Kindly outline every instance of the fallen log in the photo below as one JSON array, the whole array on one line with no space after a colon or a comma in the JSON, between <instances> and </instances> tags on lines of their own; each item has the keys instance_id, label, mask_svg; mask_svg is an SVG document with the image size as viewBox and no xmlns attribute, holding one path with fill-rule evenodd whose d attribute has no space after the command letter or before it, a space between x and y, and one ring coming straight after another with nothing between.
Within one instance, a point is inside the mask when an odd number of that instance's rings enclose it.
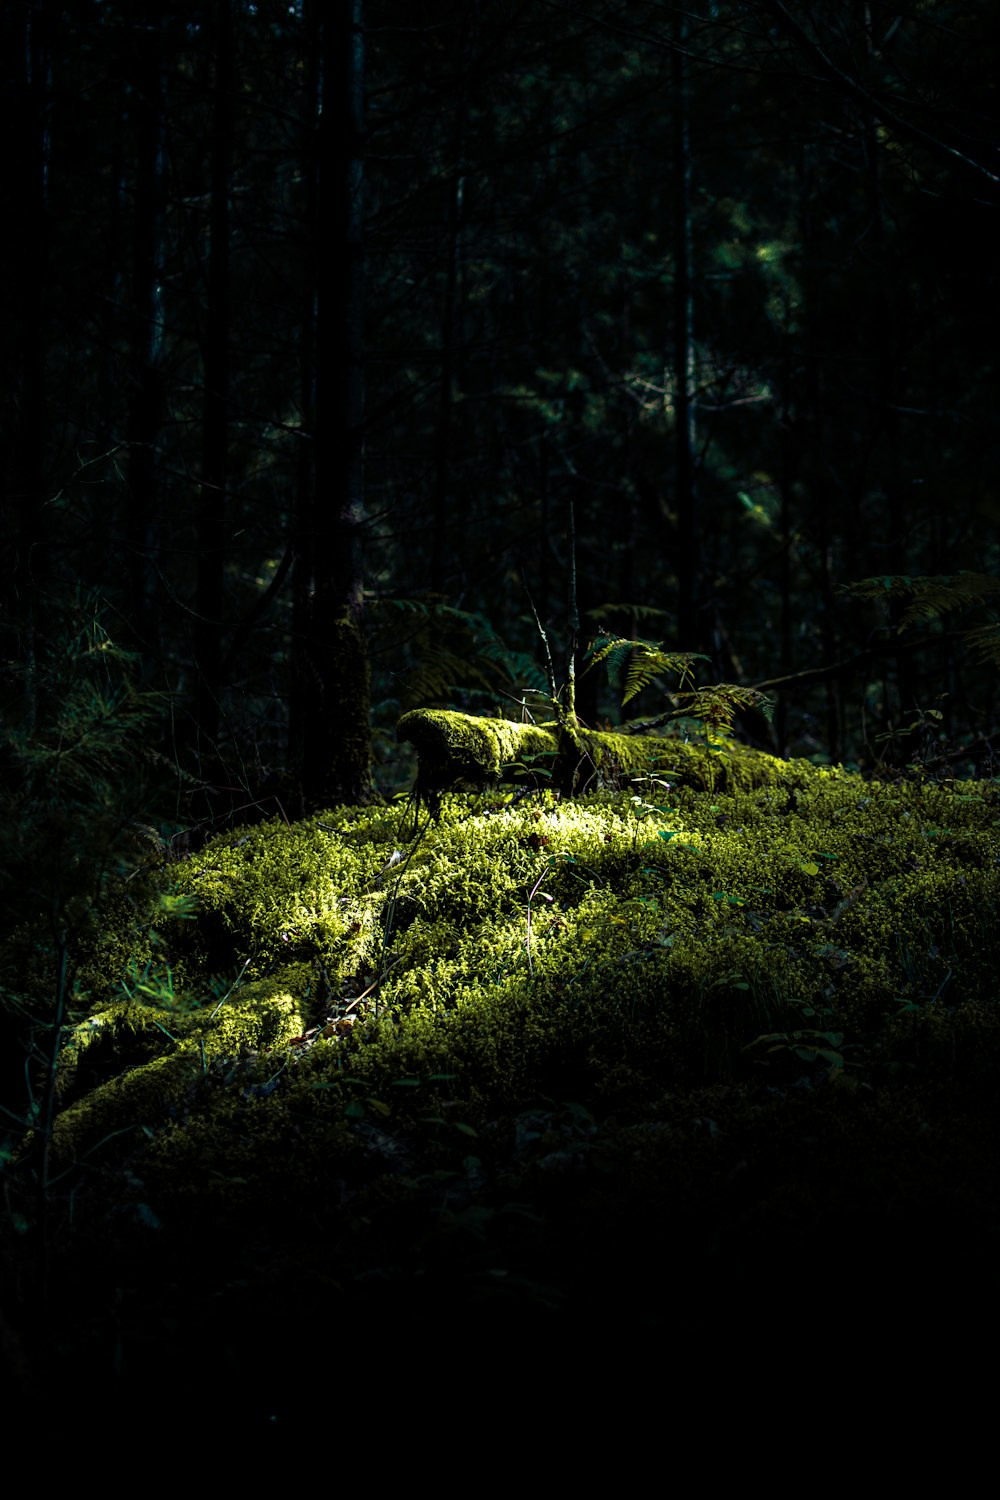
<instances>
[{"instance_id":1,"label":"fallen log","mask_svg":"<svg viewBox=\"0 0 1000 1500\"><path fill-rule=\"evenodd\" d=\"M706 791L748 790L775 780L800 782L818 770L806 761L787 762L727 739L700 744L665 735L638 735L598 731L555 724L533 725L442 710L421 709L405 713L397 723L398 738L413 745L418 757L418 794L433 806L448 791L477 790L502 782L549 784L564 795L603 790L619 790L652 777Z\"/></svg>"}]
</instances>

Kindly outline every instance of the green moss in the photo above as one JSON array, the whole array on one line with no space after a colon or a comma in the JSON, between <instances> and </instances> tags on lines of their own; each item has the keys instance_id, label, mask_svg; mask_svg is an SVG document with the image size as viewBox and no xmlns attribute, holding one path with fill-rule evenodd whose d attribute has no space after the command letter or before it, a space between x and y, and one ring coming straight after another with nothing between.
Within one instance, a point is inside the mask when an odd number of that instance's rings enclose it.
<instances>
[{"instance_id":1,"label":"green moss","mask_svg":"<svg viewBox=\"0 0 1000 1500\"><path fill-rule=\"evenodd\" d=\"M416 710L402 716L397 725L397 737L412 744L418 753L420 785L428 793L459 788L478 788L499 780L508 766L540 756L554 757L557 749L556 736L549 729L498 719L481 718L455 712Z\"/></svg>"},{"instance_id":2,"label":"green moss","mask_svg":"<svg viewBox=\"0 0 1000 1500\"><path fill-rule=\"evenodd\" d=\"M109 1006L71 1030L59 1079L61 1099L80 1093L82 1075L90 1082L110 1069L111 1076L89 1088L82 1096L62 1107L55 1121L52 1144L54 1162L64 1165L78 1160L108 1140L134 1146L137 1133L149 1132L168 1118L178 1118L192 1109L209 1084L209 1070L258 1052L279 1049L303 1028L303 995L311 981L310 973L292 969L275 978L246 986L235 1003L219 1007L215 1012L177 1018L169 1030L162 1015L129 1002Z\"/></svg>"},{"instance_id":3,"label":"green moss","mask_svg":"<svg viewBox=\"0 0 1000 1500\"><path fill-rule=\"evenodd\" d=\"M671 742L607 736L581 741L608 780L651 774L636 745L673 758L636 792L605 789L570 800L547 791L514 802L503 792L448 800L436 822L414 837L399 810L346 808L290 827L278 821L222 837L159 877L169 910L189 915L135 930L139 955L151 952L174 978L176 1008L125 1001L114 977L65 1040L53 1147L60 1163L136 1152L166 1194L276 1195L290 1192L289 1151L297 1190L338 1172L400 1171L469 1148L467 1135L540 1097L596 1100L620 1096L624 1077L642 1092L717 1083L823 1087L835 1074L868 1085L896 1068L995 1068L1000 1051L995 974L1000 960L1000 887L993 788L883 787L801 765L771 771L767 759L730 748L720 755ZM501 725L479 767L499 772L519 747ZM106 939L117 963L129 944L124 926Z\"/></svg>"},{"instance_id":4,"label":"green moss","mask_svg":"<svg viewBox=\"0 0 1000 1500\"><path fill-rule=\"evenodd\" d=\"M837 769L817 771L806 762L785 762L726 739L698 745L670 736L623 734L549 725L539 727L439 710L417 710L401 716L396 729L400 739L412 743L419 757L419 784L423 793L436 799L442 791L486 786L501 779L548 778L562 791L574 794L626 787L634 778L671 777L676 784L703 790L737 791L774 783L797 785L822 777L834 780L847 774Z\"/></svg>"}]
</instances>

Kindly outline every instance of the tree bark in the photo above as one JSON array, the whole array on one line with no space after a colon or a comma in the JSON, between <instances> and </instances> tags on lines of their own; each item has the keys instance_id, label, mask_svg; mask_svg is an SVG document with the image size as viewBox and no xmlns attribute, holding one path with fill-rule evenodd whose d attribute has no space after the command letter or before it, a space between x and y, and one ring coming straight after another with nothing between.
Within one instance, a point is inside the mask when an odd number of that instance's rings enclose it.
<instances>
[{"instance_id":1,"label":"tree bark","mask_svg":"<svg viewBox=\"0 0 1000 1500\"><path fill-rule=\"evenodd\" d=\"M7 139L14 141L8 190L5 274L8 282L7 325L3 332L7 403L14 411L3 454L4 480L0 494L0 621L15 628L25 674L27 718L30 725L34 709L33 672L42 626L47 554L44 535L46 403L46 286L49 255L48 206L48 128L49 86L45 4L38 0L29 5L5 7L3 35L9 58L4 95L9 110Z\"/></svg>"},{"instance_id":2,"label":"tree bark","mask_svg":"<svg viewBox=\"0 0 1000 1500\"><path fill-rule=\"evenodd\" d=\"M204 349L204 382L202 448L202 488L198 522L198 568L196 598L195 655L198 674L196 718L199 737L213 746L218 738L222 689L222 613L224 590L226 493L229 413L230 267L230 185L233 152L234 46L231 0L217 0L215 71L211 139L211 181L209 215L208 309Z\"/></svg>"},{"instance_id":3,"label":"tree bark","mask_svg":"<svg viewBox=\"0 0 1000 1500\"><path fill-rule=\"evenodd\" d=\"M158 549L158 526L155 472L155 447L159 432L162 403L161 343L162 337L159 273L162 202L161 166L163 117L161 36L162 16L159 0L149 0L134 23L134 44L129 111L135 155L135 185L131 274L130 337L130 387L128 421L128 472L129 517L127 531L131 623L147 658L158 655L159 628L156 613L156 560Z\"/></svg>"},{"instance_id":4,"label":"tree bark","mask_svg":"<svg viewBox=\"0 0 1000 1500\"><path fill-rule=\"evenodd\" d=\"M432 594L443 593L445 578L445 541L448 513L455 377L461 339L460 283L461 275L461 245L464 181L463 166L466 102L464 97L459 101L455 131L455 178L449 198L447 233L448 237L444 300L442 311L442 358L435 460L435 485L432 510L430 583Z\"/></svg>"},{"instance_id":5,"label":"tree bark","mask_svg":"<svg viewBox=\"0 0 1000 1500\"><path fill-rule=\"evenodd\" d=\"M673 66L674 139L673 144L674 273L674 346L675 472L677 600L677 644L686 651L697 651L699 636L698 603L700 563L697 531L695 378L694 315L693 300L692 167L685 46L687 31L685 18L679 17L675 23Z\"/></svg>"},{"instance_id":6,"label":"tree bark","mask_svg":"<svg viewBox=\"0 0 1000 1500\"><path fill-rule=\"evenodd\" d=\"M363 214L364 158L364 38L361 0L329 9L321 25L321 106L317 136L316 245L315 469L313 502L302 527L298 573L301 630L296 638L303 695L296 750L304 809L370 800L370 688L366 642L362 631L364 499L364 237Z\"/></svg>"}]
</instances>

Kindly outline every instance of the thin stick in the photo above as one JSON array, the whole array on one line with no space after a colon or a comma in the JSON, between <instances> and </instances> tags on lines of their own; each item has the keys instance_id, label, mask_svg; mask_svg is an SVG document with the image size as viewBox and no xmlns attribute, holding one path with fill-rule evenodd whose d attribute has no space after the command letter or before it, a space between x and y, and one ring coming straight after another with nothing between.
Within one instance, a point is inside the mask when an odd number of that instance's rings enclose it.
<instances>
[{"instance_id":1,"label":"thin stick","mask_svg":"<svg viewBox=\"0 0 1000 1500\"><path fill-rule=\"evenodd\" d=\"M551 871L551 867L544 870L533 886L528 898L527 909L526 936L526 950L529 973L533 978L533 966L531 952L532 924L532 902L541 885ZM554 898L547 893L541 892L542 897L551 903Z\"/></svg>"},{"instance_id":2,"label":"thin stick","mask_svg":"<svg viewBox=\"0 0 1000 1500\"><path fill-rule=\"evenodd\" d=\"M558 691L552 657L547 634L542 624L524 575L521 569L521 581L544 648L547 674L549 683L551 698L555 704L558 700Z\"/></svg>"},{"instance_id":3,"label":"thin stick","mask_svg":"<svg viewBox=\"0 0 1000 1500\"><path fill-rule=\"evenodd\" d=\"M576 658L580 626L577 589L575 512L574 501L569 501L569 541L570 545L569 604L569 620L570 636L567 662L566 707L566 716L569 727L574 729L577 723L575 701Z\"/></svg>"}]
</instances>

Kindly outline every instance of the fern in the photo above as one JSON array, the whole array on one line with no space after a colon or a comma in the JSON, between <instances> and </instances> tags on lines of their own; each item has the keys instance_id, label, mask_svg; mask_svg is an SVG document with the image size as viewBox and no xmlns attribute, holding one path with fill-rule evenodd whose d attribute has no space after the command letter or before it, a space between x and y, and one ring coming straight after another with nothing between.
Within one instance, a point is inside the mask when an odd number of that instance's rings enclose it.
<instances>
[{"instance_id":1,"label":"fern","mask_svg":"<svg viewBox=\"0 0 1000 1500\"><path fill-rule=\"evenodd\" d=\"M693 718L702 723L710 734L717 736L729 733L736 712L760 712L770 723L774 710L774 702L758 689L729 683L720 683L675 695L678 706L673 717Z\"/></svg>"},{"instance_id":2,"label":"fern","mask_svg":"<svg viewBox=\"0 0 1000 1500\"><path fill-rule=\"evenodd\" d=\"M0 829L5 855L0 884L6 917L13 922L44 911L57 926L84 921L110 870L122 868L134 851L130 826L150 795L142 767L144 740L164 708L163 696L139 687L135 656L117 646L104 628L99 598L82 596L71 608L75 618L68 634L53 628L47 651L35 663L7 662L0 736Z\"/></svg>"},{"instance_id":3,"label":"fern","mask_svg":"<svg viewBox=\"0 0 1000 1500\"><path fill-rule=\"evenodd\" d=\"M926 576L886 575L867 579L841 587L840 592L856 598L898 603L905 602L905 607L897 622L897 631L901 632L916 622L937 619L945 614L983 604L1000 596L1000 578L971 572L961 572L953 575Z\"/></svg>"},{"instance_id":4,"label":"fern","mask_svg":"<svg viewBox=\"0 0 1000 1500\"><path fill-rule=\"evenodd\" d=\"M839 592L853 597L871 600L905 602L905 606L896 623L897 634L918 621L931 621L957 611L1000 604L1000 577L964 571L953 575L912 577L903 575L889 575L867 579L843 587ZM1000 671L1000 621L994 618L988 623L957 631L958 637L965 642L974 662Z\"/></svg>"},{"instance_id":5,"label":"fern","mask_svg":"<svg viewBox=\"0 0 1000 1500\"><path fill-rule=\"evenodd\" d=\"M663 621L668 623L672 618L671 612L655 606L636 604L620 604L611 603L594 607L586 611L587 617L595 622L601 631L610 634L607 618L624 617L633 622L647 622L651 624Z\"/></svg>"},{"instance_id":6,"label":"fern","mask_svg":"<svg viewBox=\"0 0 1000 1500\"><path fill-rule=\"evenodd\" d=\"M621 685L623 706L659 677L668 674L678 675L680 688L693 679L693 662L709 658L695 653L668 652L652 642L628 639L603 633L596 640L588 666L606 662L609 680L613 685L617 679Z\"/></svg>"},{"instance_id":7,"label":"fern","mask_svg":"<svg viewBox=\"0 0 1000 1500\"><path fill-rule=\"evenodd\" d=\"M80 984L81 962L101 951L107 903L116 900L135 913L135 895L116 883L136 862L136 821L152 812L161 788L150 782L142 750L165 706L165 698L140 687L136 658L116 645L104 627L101 599L82 593L67 606L50 601L45 635L37 644L37 654L4 663L0 728L0 901L8 930L0 939L0 1057L13 1060L28 1089L16 1118L36 1126L38 1210L43 1242L57 1076L64 1028L88 990ZM9 1067L3 1087L15 1099ZM21 645L10 626L4 641ZM108 947L108 967L117 963Z\"/></svg>"},{"instance_id":8,"label":"fern","mask_svg":"<svg viewBox=\"0 0 1000 1500\"><path fill-rule=\"evenodd\" d=\"M988 625L977 627L964 632L964 637L971 655L976 662L1000 670L1000 622L994 622Z\"/></svg>"},{"instance_id":9,"label":"fern","mask_svg":"<svg viewBox=\"0 0 1000 1500\"><path fill-rule=\"evenodd\" d=\"M414 628L406 642L391 641L395 650L407 644L414 659L405 676L408 699L416 703L451 700L457 693L481 695L540 693L548 697L545 675L532 656L510 649L483 614L457 609L438 600L392 599L374 600L370 606L377 617L379 612L414 617Z\"/></svg>"}]
</instances>

